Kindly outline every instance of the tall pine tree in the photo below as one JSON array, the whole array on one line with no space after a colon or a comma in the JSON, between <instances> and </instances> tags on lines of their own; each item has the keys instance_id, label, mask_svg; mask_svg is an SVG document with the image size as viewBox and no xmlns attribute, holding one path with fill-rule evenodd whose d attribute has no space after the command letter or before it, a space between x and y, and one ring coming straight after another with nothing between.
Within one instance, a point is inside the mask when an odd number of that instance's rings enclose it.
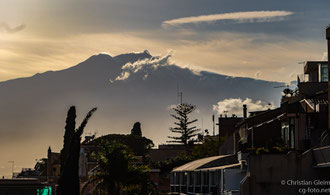
<instances>
[{"instance_id":1,"label":"tall pine tree","mask_svg":"<svg viewBox=\"0 0 330 195\"><path fill-rule=\"evenodd\" d=\"M171 127L170 130L171 132L179 134L178 136L168 136L171 140L166 142L175 143L180 143L184 144L187 152L188 150L188 144L196 141L195 137L197 136L200 129L196 128L196 126L189 126L197 121L197 119L191 120L190 121L188 115L195 111L196 107L196 106L190 104L182 103L183 104L179 104L172 110L174 110L176 114L171 114L172 117L178 121L173 123L177 126Z\"/></svg>"},{"instance_id":2,"label":"tall pine tree","mask_svg":"<svg viewBox=\"0 0 330 195\"><path fill-rule=\"evenodd\" d=\"M76 121L75 123L76 115L76 110L73 105L69 110L67 116L65 130L64 141L64 145L60 155L61 165L61 173L59 181L58 192L59 195L64 195L68 194L73 195L79 195L80 193L79 175L78 174L79 166L78 168L80 148L81 136L85 127L87 124L89 119L92 115L98 108L94 108L88 112L88 113L81 124L78 129L75 129Z\"/></svg>"}]
</instances>

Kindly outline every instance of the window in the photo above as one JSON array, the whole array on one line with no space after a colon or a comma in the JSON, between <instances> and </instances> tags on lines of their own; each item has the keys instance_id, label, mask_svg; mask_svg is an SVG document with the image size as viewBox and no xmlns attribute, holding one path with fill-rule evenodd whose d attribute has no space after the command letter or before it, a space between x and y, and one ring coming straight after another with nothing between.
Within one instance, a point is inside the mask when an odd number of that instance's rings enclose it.
<instances>
[{"instance_id":1,"label":"window","mask_svg":"<svg viewBox=\"0 0 330 195\"><path fill-rule=\"evenodd\" d=\"M189 175L189 185L194 185L194 172L189 172L188 177Z\"/></svg>"},{"instance_id":2,"label":"window","mask_svg":"<svg viewBox=\"0 0 330 195\"><path fill-rule=\"evenodd\" d=\"M289 126L290 140L289 138L290 143L289 146L290 148L294 148L295 144L295 134L294 136L295 132L295 120L292 116L291 118L289 118L290 123Z\"/></svg>"},{"instance_id":3,"label":"window","mask_svg":"<svg viewBox=\"0 0 330 195\"><path fill-rule=\"evenodd\" d=\"M175 184L175 175L174 177L175 173L171 173L170 180L171 184Z\"/></svg>"},{"instance_id":4,"label":"window","mask_svg":"<svg viewBox=\"0 0 330 195\"><path fill-rule=\"evenodd\" d=\"M320 82L328 82L328 65L326 64L320 64L319 74Z\"/></svg>"},{"instance_id":5,"label":"window","mask_svg":"<svg viewBox=\"0 0 330 195\"><path fill-rule=\"evenodd\" d=\"M217 172L214 171L210 172L210 184L211 186L215 186L216 184L216 173Z\"/></svg>"},{"instance_id":6,"label":"window","mask_svg":"<svg viewBox=\"0 0 330 195\"><path fill-rule=\"evenodd\" d=\"M203 184L204 186L208 186L209 184L209 173L210 172L206 171L201 173L203 173Z\"/></svg>"},{"instance_id":7,"label":"window","mask_svg":"<svg viewBox=\"0 0 330 195\"><path fill-rule=\"evenodd\" d=\"M283 121L281 125L281 136L283 141L285 145L289 146L290 148L294 148L295 142L295 119L292 117L290 117L288 121Z\"/></svg>"},{"instance_id":8,"label":"window","mask_svg":"<svg viewBox=\"0 0 330 195\"><path fill-rule=\"evenodd\" d=\"M196 176L196 186L200 186L201 184L201 173L202 172L199 171L195 172Z\"/></svg>"},{"instance_id":9,"label":"window","mask_svg":"<svg viewBox=\"0 0 330 195\"><path fill-rule=\"evenodd\" d=\"M183 185L187 185L187 179L188 175L187 177L188 173L186 172L184 172L183 175Z\"/></svg>"}]
</instances>

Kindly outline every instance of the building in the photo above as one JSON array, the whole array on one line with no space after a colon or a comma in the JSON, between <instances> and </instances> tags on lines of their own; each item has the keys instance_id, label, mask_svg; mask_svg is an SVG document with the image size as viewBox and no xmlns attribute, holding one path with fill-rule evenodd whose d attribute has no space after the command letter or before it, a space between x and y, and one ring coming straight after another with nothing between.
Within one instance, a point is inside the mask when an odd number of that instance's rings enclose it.
<instances>
[{"instance_id":1,"label":"building","mask_svg":"<svg viewBox=\"0 0 330 195\"><path fill-rule=\"evenodd\" d=\"M239 160L247 162L247 174L240 184L242 195L265 194L298 194L302 185L291 185L290 181L306 181L310 182L315 181L329 180L330 170L330 158L328 158L330 153L329 130L330 125L329 98L329 71L330 63L322 61L307 61L304 66L304 73L303 77L298 77L298 90L282 98L281 107L268 112L255 115L253 120L248 118L238 126L239 130L240 138L238 154ZM314 188L322 194L322 187L318 186L314 183L307 183L305 187ZM327 29L328 49L328 56L330 56L330 26ZM280 138L277 142L269 142L271 137Z\"/></svg>"},{"instance_id":2,"label":"building","mask_svg":"<svg viewBox=\"0 0 330 195\"><path fill-rule=\"evenodd\" d=\"M184 145L182 144L161 144L163 145L159 145L158 148L154 148L149 150L148 153L148 157L149 157L151 161L155 162L167 160L175 157L181 154L186 152L186 149Z\"/></svg>"},{"instance_id":3,"label":"building","mask_svg":"<svg viewBox=\"0 0 330 195\"><path fill-rule=\"evenodd\" d=\"M177 193L186 194L218 194L228 192L235 193L239 192L239 182L243 179L246 174L244 170L241 169L241 164L237 160L237 155L222 155L218 156L209 157L193 161L173 169L171 173L171 193L173 194Z\"/></svg>"},{"instance_id":4,"label":"building","mask_svg":"<svg viewBox=\"0 0 330 195\"><path fill-rule=\"evenodd\" d=\"M47 182L53 186L55 190L56 187L55 187L58 183L58 182L60 175L60 153L58 153L52 152L51 148L49 146L47 154Z\"/></svg>"},{"instance_id":5,"label":"building","mask_svg":"<svg viewBox=\"0 0 330 195\"><path fill-rule=\"evenodd\" d=\"M51 187L46 184L41 182L37 179L33 178L21 178L19 179L0 179L0 194L3 195L52 195L52 187Z\"/></svg>"},{"instance_id":6,"label":"building","mask_svg":"<svg viewBox=\"0 0 330 195\"><path fill-rule=\"evenodd\" d=\"M232 152L237 162L226 164L225 167L209 166L205 168L203 165L189 169L189 163L173 170L171 180L171 189L173 193L185 193L228 194L239 193L243 195L265 194L269 195L288 194L311 194L306 191L300 192L302 185L294 185L294 181L308 181L303 187L316 189L318 194L329 194L330 191L323 191L329 184L321 186L313 181L329 181L330 169L330 87L329 76L330 61L309 61L304 64L304 74L298 77L298 88L294 91L287 88L282 98L280 108L251 113L248 118L246 114L247 106L243 106L244 118L229 130L233 132L233 139L228 139L227 142L233 142ZM235 176L231 176L230 185L237 186L230 189L226 189L228 179L222 175L226 172L228 167L232 168ZM330 56L330 25L326 31L326 37L328 41L328 56ZM215 170L219 170L213 179L202 170ZM207 159L201 159L192 163L197 164ZM189 179L192 173L195 180ZM221 157L219 159L220 163L224 163ZM219 190L211 190L215 187ZM191 191L192 186L195 191Z\"/></svg>"}]
</instances>

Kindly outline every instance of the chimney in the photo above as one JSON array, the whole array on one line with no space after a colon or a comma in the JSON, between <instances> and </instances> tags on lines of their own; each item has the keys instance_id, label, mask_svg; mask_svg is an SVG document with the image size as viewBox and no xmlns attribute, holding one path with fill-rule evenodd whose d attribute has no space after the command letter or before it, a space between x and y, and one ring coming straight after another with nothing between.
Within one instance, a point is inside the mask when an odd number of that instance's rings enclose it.
<instances>
[{"instance_id":1,"label":"chimney","mask_svg":"<svg viewBox=\"0 0 330 195\"><path fill-rule=\"evenodd\" d=\"M328 47L328 102L330 102L330 70L329 72L330 64L330 59L329 61L330 57L330 24L326 29L326 36ZM330 107L328 104L328 129L330 129Z\"/></svg>"},{"instance_id":2,"label":"chimney","mask_svg":"<svg viewBox=\"0 0 330 195\"><path fill-rule=\"evenodd\" d=\"M247 117L247 106L245 103L243 106L243 119L246 119Z\"/></svg>"}]
</instances>

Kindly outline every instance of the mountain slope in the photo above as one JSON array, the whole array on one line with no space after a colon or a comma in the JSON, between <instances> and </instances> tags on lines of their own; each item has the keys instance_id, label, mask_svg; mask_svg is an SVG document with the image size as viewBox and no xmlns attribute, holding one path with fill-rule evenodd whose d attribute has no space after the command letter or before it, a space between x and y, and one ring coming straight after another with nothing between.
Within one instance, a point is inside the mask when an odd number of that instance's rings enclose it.
<instances>
[{"instance_id":1,"label":"mountain slope","mask_svg":"<svg viewBox=\"0 0 330 195\"><path fill-rule=\"evenodd\" d=\"M70 105L77 105L78 121L82 119L90 108L97 106L98 110L88 124L86 133L98 132L97 136L110 133L129 133L134 122L140 121L142 125L142 133L157 143L165 143L172 121L169 115L171 113L170 106L178 103L177 90L183 91L183 100L198 106L199 113L193 115L200 120L204 119L204 123L199 122L197 125L204 128L211 128L212 105L226 98L249 98L266 102L274 102L278 104L281 89L274 89L273 86L284 85L281 83L264 81L247 78L232 77L204 71L196 73L189 69L180 67L170 62L170 56L160 57L154 57L145 51L141 53L125 54L113 57L105 54L96 55L77 65L61 71L50 71L29 77L0 82L0 92L1 96L0 107L0 150L3 155L0 158L0 164L12 160L24 166L32 166L36 158L44 157L49 146L58 151L62 147L66 112ZM10 169L0 170L0 172L9 173Z\"/></svg>"}]
</instances>

